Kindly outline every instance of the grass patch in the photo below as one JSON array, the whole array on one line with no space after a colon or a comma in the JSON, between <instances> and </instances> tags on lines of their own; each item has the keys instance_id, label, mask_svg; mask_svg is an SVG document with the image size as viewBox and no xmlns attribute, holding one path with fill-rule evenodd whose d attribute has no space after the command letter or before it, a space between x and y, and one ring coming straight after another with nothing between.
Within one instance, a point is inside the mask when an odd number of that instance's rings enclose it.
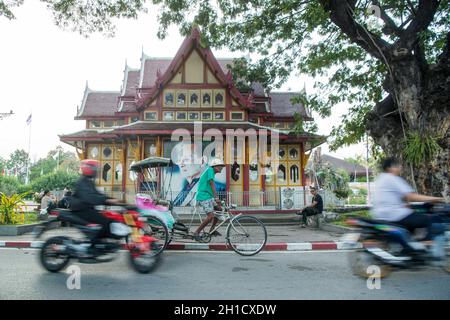
<instances>
[{"instance_id":1,"label":"grass patch","mask_svg":"<svg viewBox=\"0 0 450 320\"><path fill-rule=\"evenodd\" d=\"M362 211L357 211L349 213L344 213L339 215L339 219L335 221L332 222L332 224L340 226L345 226L343 227L349 226L346 224L346 220L353 217L358 217L371 218L371 216L369 212L369 210L360 210Z\"/></svg>"}]
</instances>

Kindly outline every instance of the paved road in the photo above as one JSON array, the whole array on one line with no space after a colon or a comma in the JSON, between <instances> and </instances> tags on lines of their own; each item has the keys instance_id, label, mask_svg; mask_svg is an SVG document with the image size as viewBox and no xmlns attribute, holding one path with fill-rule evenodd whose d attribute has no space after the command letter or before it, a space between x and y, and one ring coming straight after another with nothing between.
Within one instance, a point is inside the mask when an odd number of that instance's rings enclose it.
<instances>
[{"instance_id":1,"label":"paved road","mask_svg":"<svg viewBox=\"0 0 450 320\"><path fill-rule=\"evenodd\" d=\"M330 241L339 240L342 235L335 233L316 229L302 228L298 225L266 225L269 243L275 243L284 242L291 243L316 241ZM71 228L60 228L48 231L44 234L44 238L47 238L51 236L61 235L83 235L77 229ZM18 236L0 236L0 241L31 241L35 240L33 235L31 233ZM226 225L220 228L219 231L223 236L219 237L213 237L211 240L212 243L225 242ZM198 225L193 225L190 230L192 231L196 229ZM188 240L184 242L195 242ZM175 240L179 243L179 238ZM205 230L209 231L209 227Z\"/></svg>"},{"instance_id":2,"label":"paved road","mask_svg":"<svg viewBox=\"0 0 450 320\"><path fill-rule=\"evenodd\" d=\"M347 264L346 252L264 252L254 257L242 257L230 252L166 252L163 262L153 274L143 275L135 273L128 265L125 252L115 262L93 265L81 265L81 290L69 290L66 286L68 274L50 274L40 267L37 260L38 250L10 249L0 249L0 299L172 299L395 299L450 299L450 276L439 269L433 268L417 271L405 271L397 272L381 282L381 290L367 290L366 281L352 276Z\"/></svg>"}]
</instances>

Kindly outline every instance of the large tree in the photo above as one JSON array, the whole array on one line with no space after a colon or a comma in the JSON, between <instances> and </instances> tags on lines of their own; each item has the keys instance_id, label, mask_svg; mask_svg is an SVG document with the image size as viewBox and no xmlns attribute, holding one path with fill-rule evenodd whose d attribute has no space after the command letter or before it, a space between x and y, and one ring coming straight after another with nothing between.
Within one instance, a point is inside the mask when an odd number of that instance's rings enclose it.
<instances>
[{"instance_id":1,"label":"large tree","mask_svg":"<svg viewBox=\"0 0 450 320\"><path fill-rule=\"evenodd\" d=\"M151 0L160 8L158 37L164 38L170 25L177 24L183 34L188 34L194 24L200 27L206 44L216 48L226 47L234 51L259 53L259 61L238 60L232 68L236 79L246 79L247 85L252 81L259 81L268 88L277 88L295 71L310 75L316 79L315 93L298 98L322 116L329 116L332 109L344 103L349 105L349 111L332 131L332 147L336 148L361 141L366 131L388 156L397 156L405 162L406 176L423 192L439 194L443 191L450 193L449 165L450 161L450 67L449 57L450 35L449 0L206 0ZM145 11L145 1L105 0L94 1L78 0L43 0L52 11L58 25L73 28L85 34L94 31L110 32L113 28L111 17L136 17L139 11ZM7 12L6 16L12 17L12 11Z\"/></svg>"},{"instance_id":2,"label":"large tree","mask_svg":"<svg viewBox=\"0 0 450 320\"><path fill-rule=\"evenodd\" d=\"M36 163L31 166L30 171L30 181L32 182L38 178L49 173L53 173L58 170L68 173L72 173L77 174L79 167L79 161L76 155L72 152L63 150L59 145L56 149L49 151L46 157L39 159Z\"/></svg>"},{"instance_id":3,"label":"large tree","mask_svg":"<svg viewBox=\"0 0 450 320\"><path fill-rule=\"evenodd\" d=\"M15 173L20 182L25 182L27 172L27 168L29 159L28 153L24 150L20 150L18 149L11 153L8 160L6 162L6 168L9 170L13 170Z\"/></svg>"}]
</instances>

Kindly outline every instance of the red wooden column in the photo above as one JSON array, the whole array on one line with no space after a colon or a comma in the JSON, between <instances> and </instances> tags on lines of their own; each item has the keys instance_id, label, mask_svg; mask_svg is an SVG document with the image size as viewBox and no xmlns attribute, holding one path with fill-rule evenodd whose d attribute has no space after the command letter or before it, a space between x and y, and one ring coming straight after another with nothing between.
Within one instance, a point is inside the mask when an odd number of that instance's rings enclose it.
<instances>
[{"instance_id":1,"label":"red wooden column","mask_svg":"<svg viewBox=\"0 0 450 320\"><path fill-rule=\"evenodd\" d=\"M305 182L305 178L304 165L305 167L304 160L304 142L301 142L300 147L300 155L301 175L303 189L304 195L304 203L306 206L306 197Z\"/></svg>"},{"instance_id":2,"label":"red wooden column","mask_svg":"<svg viewBox=\"0 0 450 320\"><path fill-rule=\"evenodd\" d=\"M243 168L243 206L249 206L249 152L248 143L248 139L246 136L245 141L245 156Z\"/></svg>"},{"instance_id":3,"label":"red wooden column","mask_svg":"<svg viewBox=\"0 0 450 320\"><path fill-rule=\"evenodd\" d=\"M229 142L225 133L224 135L224 140L225 138L223 145L224 148L223 153L223 159L225 163L226 185L226 199L227 203L230 203L230 198L229 196L231 179L231 161L232 157L230 153L229 146L230 140Z\"/></svg>"},{"instance_id":4,"label":"red wooden column","mask_svg":"<svg viewBox=\"0 0 450 320\"><path fill-rule=\"evenodd\" d=\"M122 150L123 154L122 159L120 159L122 162L122 194L123 192L122 201L125 202L126 202L126 186L128 174L127 160L128 156L128 146L126 141L124 142L122 142Z\"/></svg>"}]
</instances>

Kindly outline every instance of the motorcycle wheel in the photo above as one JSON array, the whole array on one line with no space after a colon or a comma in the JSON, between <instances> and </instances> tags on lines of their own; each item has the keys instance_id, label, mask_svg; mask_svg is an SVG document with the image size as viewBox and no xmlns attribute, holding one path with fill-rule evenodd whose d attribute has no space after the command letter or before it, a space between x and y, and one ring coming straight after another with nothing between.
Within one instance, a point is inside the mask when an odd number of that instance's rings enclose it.
<instances>
[{"instance_id":1,"label":"motorcycle wheel","mask_svg":"<svg viewBox=\"0 0 450 320\"><path fill-rule=\"evenodd\" d=\"M370 267L375 266L379 268L379 278L384 278L390 275L391 271L392 271L390 266L382 263L374 258L364 250L360 249L349 253L350 266L353 273L355 275L366 279L374 276L373 269Z\"/></svg>"},{"instance_id":2,"label":"motorcycle wheel","mask_svg":"<svg viewBox=\"0 0 450 320\"><path fill-rule=\"evenodd\" d=\"M133 267L137 272L145 274L152 272L156 268L161 257L158 252L160 248L159 244L155 242L151 242L151 251L142 253L138 248L130 249L130 262Z\"/></svg>"},{"instance_id":3,"label":"motorcycle wheel","mask_svg":"<svg viewBox=\"0 0 450 320\"><path fill-rule=\"evenodd\" d=\"M144 230L143 228L145 234L153 237L158 239L164 245L160 245L159 250L158 248L157 254L159 254L163 252L167 247L169 243L170 239L169 231L165 223L159 218L155 216L150 216L152 217L147 217L146 226L145 224Z\"/></svg>"},{"instance_id":4,"label":"motorcycle wheel","mask_svg":"<svg viewBox=\"0 0 450 320\"><path fill-rule=\"evenodd\" d=\"M450 273L450 248L448 247L446 247L445 252L446 250L446 254L443 268L445 272Z\"/></svg>"},{"instance_id":5,"label":"motorcycle wheel","mask_svg":"<svg viewBox=\"0 0 450 320\"><path fill-rule=\"evenodd\" d=\"M42 247L40 253L40 260L43 267L47 270L54 273L58 272L62 270L66 267L70 260L70 256L65 251L58 251L58 246L62 246L65 241L70 241L70 239L66 237L52 237L45 242Z\"/></svg>"}]
</instances>

